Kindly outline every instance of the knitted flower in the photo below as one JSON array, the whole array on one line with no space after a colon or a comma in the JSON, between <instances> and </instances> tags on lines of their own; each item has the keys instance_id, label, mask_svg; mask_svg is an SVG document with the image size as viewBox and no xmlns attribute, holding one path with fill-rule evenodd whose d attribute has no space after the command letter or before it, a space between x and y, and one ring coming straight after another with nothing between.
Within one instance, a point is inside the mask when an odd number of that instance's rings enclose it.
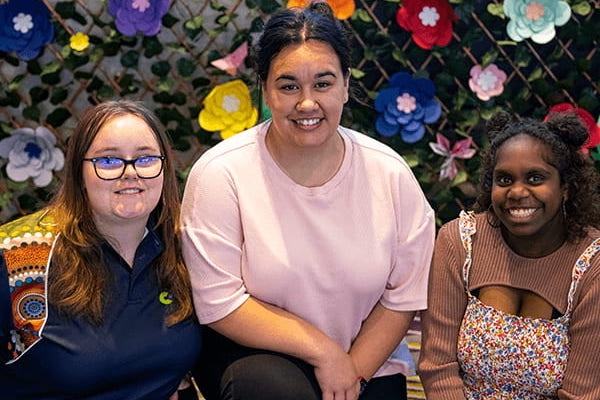
<instances>
[{"instance_id":1,"label":"knitted flower","mask_svg":"<svg viewBox=\"0 0 600 400\"><path fill-rule=\"evenodd\" d=\"M500 95L504 89L503 85L507 78L506 73L498 68L495 64L491 64L484 68L483 70L479 64L471 68L470 75L469 86L479 99L486 101L492 97Z\"/></svg>"},{"instance_id":2,"label":"knitted flower","mask_svg":"<svg viewBox=\"0 0 600 400\"><path fill-rule=\"evenodd\" d=\"M339 19L346 19L350 17L354 13L355 9L355 4L354 0L326 0L326 1L332 9L335 17ZM307 7L311 2L311 0L288 0L286 7L289 8L299 7L302 8Z\"/></svg>"},{"instance_id":3,"label":"knitted flower","mask_svg":"<svg viewBox=\"0 0 600 400\"><path fill-rule=\"evenodd\" d=\"M510 19L507 26L507 33L511 39L518 42L528 38L539 44L545 44L554 38L555 34L555 26L562 26L571 18L571 10L569 6L566 2L558 0L505 0L503 6L506 17Z\"/></svg>"},{"instance_id":4,"label":"knitted flower","mask_svg":"<svg viewBox=\"0 0 600 400\"><path fill-rule=\"evenodd\" d=\"M572 105L568 103L561 103L551 107L547 115L545 116L544 121L546 121L555 113L572 113L576 114L587 128L589 132L589 138L582 146L582 150L586 153L588 153L590 148L593 148L600 145L600 128L590 113L586 110Z\"/></svg>"},{"instance_id":5,"label":"knitted flower","mask_svg":"<svg viewBox=\"0 0 600 400\"><path fill-rule=\"evenodd\" d=\"M434 45L441 46L445 46L449 44L452 38L452 24L457 22L457 18L452 8L447 0L404 0L401 7L396 14L396 20L399 26L408 31L412 32L412 38L417 45L424 49L431 49Z\"/></svg>"},{"instance_id":6,"label":"knitted flower","mask_svg":"<svg viewBox=\"0 0 600 400\"><path fill-rule=\"evenodd\" d=\"M241 80L237 79L214 87L204 100L204 107L199 114L198 120L201 127L208 131L220 131L221 138L226 139L231 136L255 125L258 119L258 110L252 106L249 90L245 83Z\"/></svg>"},{"instance_id":7,"label":"knitted flower","mask_svg":"<svg viewBox=\"0 0 600 400\"><path fill-rule=\"evenodd\" d=\"M70 46L73 50L80 51L84 51L89 45L89 36L83 33L79 32L70 37Z\"/></svg>"},{"instance_id":8,"label":"knitted flower","mask_svg":"<svg viewBox=\"0 0 600 400\"><path fill-rule=\"evenodd\" d=\"M52 171L62 169L64 162L64 157L63 153L60 149L55 147L56 142L56 138L46 127L39 127L35 129L27 128L17 129L11 132L11 136L0 141L0 157L8 159L8 163L6 167L6 172L9 178L15 181L20 182L24 181L31 177L35 185L39 187L47 186L52 180L53 175Z\"/></svg>"},{"instance_id":9,"label":"knitted flower","mask_svg":"<svg viewBox=\"0 0 600 400\"><path fill-rule=\"evenodd\" d=\"M380 91L375 100L375 109L382 114L376 119L376 130L383 136L390 137L401 131L402 139L408 143L414 143L421 139L425 132L424 123L432 123L438 120L441 114L441 107L438 101L434 98L435 92L435 86L431 80L424 78L414 78L406 72L398 72L391 76L389 83L389 87Z\"/></svg>"},{"instance_id":10,"label":"knitted flower","mask_svg":"<svg viewBox=\"0 0 600 400\"><path fill-rule=\"evenodd\" d=\"M440 179L448 178L448 179L452 180L456 177L458 169L456 163L456 159L467 159L471 158L475 155L476 150L470 147L472 143L472 138L469 138L456 142L450 150L450 142L446 137L438 133L436 136L437 143L430 142L429 145L433 152L439 155L446 157L442 165L440 173Z\"/></svg>"},{"instance_id":11,"label":"knitted flower","mask_svg":"<svg viewBox=\"0 0 600 400\"><path fill-rule=\"evenodd\" d=\"M169 0L108 0L108 12L116 18L115 24L117 28L123 35L132 36L138 31L142 32L145 36L154 36L160 31L163 16L168 12L169 6Z\"/></svg>"},{"instance_id":12,"label":"knitted flower","mask_svg":"<svg viewBox=\"0 0 600 400\"><path fill-rule=\"evenodd\" d=\"M53 41L54 35L54 28L50 20L50 14L48 9L41 0L13 0L0 5L0 51L8 52L15 51L20 58L27 61L36 58L40 53L43 47Z\"/></svg>"}]
</instances>

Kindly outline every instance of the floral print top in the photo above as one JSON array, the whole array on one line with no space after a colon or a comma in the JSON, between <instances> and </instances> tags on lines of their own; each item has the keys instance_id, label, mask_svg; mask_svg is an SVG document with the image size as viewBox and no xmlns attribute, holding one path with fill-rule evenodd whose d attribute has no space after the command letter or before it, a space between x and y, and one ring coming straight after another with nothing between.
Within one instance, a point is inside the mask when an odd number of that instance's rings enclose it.
<instances>
[{"instance_id":1,"label":"floral print top","mask_svg":"<svg viewBox=\"0 0 600 400\"><path fill-rule=\"evenodd\" d=\"M579 282L590 265L590 260L594 254L600 250L600 239L596 239L584 252L574 265L566 313L560 317L552 320L521 317L508 314L484 304L468 291L469 274L472 261L472 237L476 231L474 214L461 212L459 226L461 239L466 251L466 257L463 269L463 279L468 299L467 305L459 333L457 353L463 379L466 399L544 399L556 397L566 368L570 345L568 330L573 304L573 298Z\"/></svg>"}]
</instances>

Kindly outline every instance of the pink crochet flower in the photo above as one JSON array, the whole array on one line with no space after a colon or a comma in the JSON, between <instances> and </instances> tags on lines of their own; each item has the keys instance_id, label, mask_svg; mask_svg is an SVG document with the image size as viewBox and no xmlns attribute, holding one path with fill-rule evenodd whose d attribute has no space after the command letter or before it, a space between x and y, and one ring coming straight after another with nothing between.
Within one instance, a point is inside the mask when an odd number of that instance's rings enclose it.
<instances>
[{"instance_id":1,"label":"pink crochet flower","mask_svg":"<svg viewBox=\"0 0 600 400\"><path fill-rule=\"evenodd\" d=\"M437 143L430 142L429 145L433 152L446 158L443 163L440 172L440 179L448 178L449 180L453 180L457 176L458 168L456 162L456 158L465 159L472 158L476 153L476 149L471 148L472 138L463 139L455 143L451 150L449 140L444 135L438 134L436 136Z\"/></svg>"},{"instance_id":2,"label":"pink crochet flower","mask_svg":"<svg viewBox=\"0 0 600 400\"><path fill-rule=\"evenodd\" d=\"M483 69L479 64L471 68L470 73L469 86L479 99L486 101L492 97L500 95L504 89L504 82L506 81L507 77L506 73L498 68L495 64L491 64Z\"/></svg>"}]
</instances>

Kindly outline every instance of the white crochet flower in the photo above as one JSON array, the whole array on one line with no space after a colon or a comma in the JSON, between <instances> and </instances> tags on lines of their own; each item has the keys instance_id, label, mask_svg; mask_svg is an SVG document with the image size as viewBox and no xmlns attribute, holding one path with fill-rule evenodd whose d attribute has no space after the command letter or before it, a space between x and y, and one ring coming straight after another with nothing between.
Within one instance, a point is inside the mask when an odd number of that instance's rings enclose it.
<instances>
[{"instance_id":1,"label":"white crochet flower","mask_svg":"<svg viewBox=\"0 0 600 400\"><path fill-rule=\"evenodd\" d=\"M46 127L39 127L34 130L30 128L23 128L17 129L11 132L11 136L0 141L0 157L8 159L8 163L6 167L6 172L9 178L15 181L20 182L24 181L31 177L35 185L39 187L43 187L49 185L53 177L53 170L61 170L64 164L64 154L59 148L55 147L56 142L56 138Z\"/></svg>"}]
</instances>

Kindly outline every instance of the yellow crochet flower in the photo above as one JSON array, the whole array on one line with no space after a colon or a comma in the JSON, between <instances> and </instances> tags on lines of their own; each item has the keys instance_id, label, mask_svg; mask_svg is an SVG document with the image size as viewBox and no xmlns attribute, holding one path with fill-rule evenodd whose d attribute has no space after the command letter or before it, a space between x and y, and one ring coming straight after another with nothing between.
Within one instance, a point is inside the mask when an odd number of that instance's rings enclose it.
<instances>
[{"instance_id":1,"label":"yellow crochet flower","mask_svg":"<svg viewBox=\"0 0 600 400\"><path fill-rule=\"evenodd\" d=\"M70 37L70 47L74 50L78 51L82 51L86 49L89 45L89 36L83 33L79 32Z\"/></svg>"},{"instance_id":2,"label":"yellow crochet flower","mask_svg":"<svg viewBox=\"0 0 600 400\"><path fill-rule=\"evenodd\" d=\"M241 80L237 79L214 87L204 100L204 108L199 114L198 120L201 127L208 131L220 131L221 138L226 139L242 131L255 125L258 119L258 109L252 106L249 90L245 83Z\"/></svg>"}]
</instances>

